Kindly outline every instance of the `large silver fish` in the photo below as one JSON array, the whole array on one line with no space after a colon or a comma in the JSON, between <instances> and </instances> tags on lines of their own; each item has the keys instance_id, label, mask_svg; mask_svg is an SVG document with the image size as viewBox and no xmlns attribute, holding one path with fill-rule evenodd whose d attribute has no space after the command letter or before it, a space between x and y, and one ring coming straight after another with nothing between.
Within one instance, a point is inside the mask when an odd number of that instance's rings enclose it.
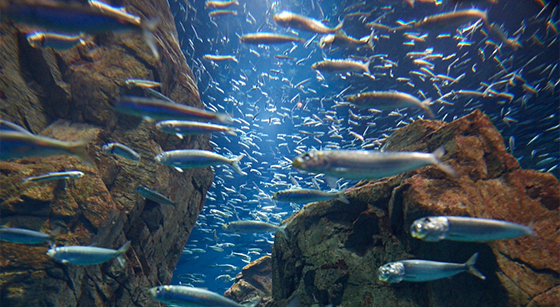
<instances>
[{"instance_id":1,"label":"large silver fish","mask_svg":"<svg viewBox=\"0 0 560 307\"><path fill-rule=\"evenodd\" d=\"M63 263L69 263L77 265L92 265L106 262L116 257L121 267L125 268L125 260L124 256L130 247L130 241L127 241L122 247L117 250L107 248L103 248L88 246L72 246L52 247L47 251L47 255Z\"/></svg>"},{"instance_id":2,"label":"large silver fish","mask_svg":"<svg viewBox=\"0 0 560 307\"><path fill-rule=\"evenodd\" d=\"M289 189L276 192L273 194L272 199L279 201L298 203L306 203L322 201L327 201L332 199L336 199L347 204L351 202L344 196L345 190L333 192L327 192L319 190L307 189Z\"/></svg>"},{"instance_id":3,"label":"large silver fish","mask_svg":"<svg viewBox=\"0 0 560 307\"><path fill-rule=\"evenodd\" d=\"M313 150L299 156L294 159L292 165L296 168L309 172L316 173L322 173L335 178L341 178L362 180L369 179L378 179L395 175L429 165L435 165L443 171L452 176L457 177L456 172L448 165L441 162L440 160L446 152L442 146L432 153L414 152L389 152L358 150L339 150L321 151Z\"/></svg>"},{"instance_id":4,"label":"large silver fish","mask_svg":"<svg viewBox=\"0 0 560 307\"><path fill-rule=\"evenodd\" d=\"M389 283L397 283L402 281L421 282L435 280L449 277L466 271L474 275L479 278L484 280L486 277L474 267L478 257L478 253L474 253L466 263L454 263L420 260L404 260L388 263L380 267L377 272L379 280Z\"/></svg>"},{"instance_id":5,"label":"large silver fish","mask_svg":"<svg viewBox=\"0 0 560 307\"><path fill-rule=\"evenodd\" d=\"M166 304L171 304L179 306L206 306L239 307L253 307L258 304L259 300L254 301L248 304L240 304L221 295L204 289L182 286L167 285L163 286L154 287L148 290L153 299Z\"/></svg>"},{"instance_id":6,"label":"large silver fish","mask_svg":"<svg viewBox=\"0 0 560 307\"><path fill-rule=\"evenodd\" d=\"M225 157L211 151L199 150L174 150L172 151L168 151L158 154L155 158L156 161L165 165L171 166L180 171L186 169L228 164L240 175L248 175L240 169L239 162L245 155L243 154L231 159Z\"/></svg>"},{"instance_id":7,"label":"large silver fish","mask_svg":"<svg viewBox=\"0 0 560 307\"><path fill-rule=\"evenodd\" d=\"M533 236L533 231L530 227L510 222L498 220L480 218L453 216L432 216L415 220L412 224L410 230L413 237L430 242L434 242L442 240L464 241L471 242L482 242L503 239L510 239L519 237L525 235L529 235Z\"/></svg>"}]
</instances>

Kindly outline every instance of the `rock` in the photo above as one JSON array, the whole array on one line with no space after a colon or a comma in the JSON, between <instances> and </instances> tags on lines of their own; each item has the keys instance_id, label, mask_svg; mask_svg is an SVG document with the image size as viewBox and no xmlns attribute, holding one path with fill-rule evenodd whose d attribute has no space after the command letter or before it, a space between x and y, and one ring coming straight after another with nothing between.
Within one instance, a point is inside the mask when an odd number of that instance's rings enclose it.
<instances>
[{"instance_id":1,"label":"rock","mask_svg":"<svg viewBox=\"0 0 560 307\"><path fill-rule=\"evenodd\" d=\"M149 297L146 289L170 282L174 269L205 200L206 193L214 177L210 168L192 170L180 173L155 162L154 156L164 150L179 148L211 149L208 136L192 137L183 140L154 130L153 123L113 111L111 102L120 95L143 95L142 89L127 89L123 82L128 78L145 78L162 82L162 92L179 103L202 107L193 76L177 43L175 26L166 1L125 1L128 12L154 18L157 13L161 24L155 33L162 58L156 61L140 35L105 33L84 45L62 52L35 49L28 45L24 34L11 24L0 24L0 79L1 118L15 122L35 133L67 141L91 139L86 149L95 164L90 167L71 155L0 161L0 224L48 232L59 226L62 230L56 241L57 245L88 245L94 243L101 247L118 248L129 239L133 243L126 255L127 266L124 270L114 261L92 266L67 265L54 261L45 254L48 248L47 244L32 246L0 242L0 305L5 306L155 306L159 304ZM86 176L74 180L21 184L24 177L62 170L82 170ZM121 142L139 152L142 157L140 165L101 152L100 147L107 142ZM153 188L177 202L176 206L161 205L144 199L134 191L139 184Z\"/></svg>"},{"instance_id":2,"label":"rock","mask_svg":"<svg viewBox=\"0 0 560 307\"><path fill-rule=\"evenodd\" d=\"M236 277L236 282L225 292L224 296L229 298L237 302L251 302L258 298L262 298L257 306L267 306L267 303L270 299L272 292L272 261L270 256L265 256L253 261L242 269L242 270Z\"/></svg>"},{"instance_id":3,"label":"rock","mask_svg":"<svg viewBox=\"0 0 560 307\"><path fill-rule=\"evenodd\" d=\"M433 165L375 181L363 181L347 191L346 196L352 203L347 205L338 201L311 203L288 219L287 236L276 236L272 254L272 306L285 306L292 297L299 296L301 306L402 306L551 306L560 301L560 269L557 262L560 257L560 221L559 217L560 187L557 179L551 174L521 169L515 158L506 152L502 137L483 113L476 111L451 123L420 120L396 131L387 140L387 150L406 150L431 152L443 145L447 153L442 159L458 172L459 178L451 178ZM485 243L470 243L447 241L431 243L411 238L409 228L413 220L430 215L454 215L501 219L528 225L534 222L535 238L526 236L511 240L502 240ZM402 282L397 284L387 284L378 280L376 269L385 263L407 259L421 259L463 263L475 252L481 253L476 266L488 279L481 280L469 274L460 274L447 279L421 283Z\"/></svg>"}]
</instances>

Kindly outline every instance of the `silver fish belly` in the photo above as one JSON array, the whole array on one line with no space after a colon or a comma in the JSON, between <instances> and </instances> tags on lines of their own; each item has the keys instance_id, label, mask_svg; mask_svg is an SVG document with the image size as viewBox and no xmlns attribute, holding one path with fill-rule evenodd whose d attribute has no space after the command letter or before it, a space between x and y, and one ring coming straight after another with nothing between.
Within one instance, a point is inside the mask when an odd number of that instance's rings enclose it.
<instances>
[{"instance_id":1,"label":"silver fish belly","mask_svg":"<svg viewBox=\"0 0 560 307\"><path fill-rule=\"evenodd\" d=\"M415 220L411 226L411 233L413 237L430 242L434 242L442 240L447 240L473 242L483 242L504 239L511 239L526 235L533 235L533 231L530 227L510 222L498 220L468 217L448 216L433 216Z\"/></svg>"}]
</instances>

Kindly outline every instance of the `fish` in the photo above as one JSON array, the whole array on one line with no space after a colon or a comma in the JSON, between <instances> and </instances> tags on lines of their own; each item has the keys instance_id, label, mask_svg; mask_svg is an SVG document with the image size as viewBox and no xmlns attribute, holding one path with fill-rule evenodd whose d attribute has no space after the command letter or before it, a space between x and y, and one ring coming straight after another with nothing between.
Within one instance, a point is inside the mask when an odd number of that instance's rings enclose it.
<instances>
[{"instance_id":1,"label":"fish","mask_svg":"<svg viewBox=\"0 0 560 307\"><path fill-rule=\"evenodd\" d=\"M161 87L161 83L156 81L130 78L125 80L125 84L130 88L135 86L137 87L144 88L148 88Z\"/></svg>"},{"instance_id":2,"label":"fish","mask_svg":"<svg viewBox=\"0 0 560 307\"><path fill-rule=\"evenodd\" d=\"M328 27L321 22L317 20L304 16L300 15L287 11L283 11L273 16L273 20L281 26L311 32L323 34L334 33L342 28L344 21L344 19L340 24L333 28Z\"/></svg>"},{"instance_id":3,"label":"fish","mask_svg":"<svg viewBox=\"0 0 560 307\"><path fill-rule=\"evenodd\" d=\"M136 161L136 166L138 166L140 162L141 158L140 154L135 151L129 147L123 144L119 143L108 143L101 147L102 151L108 154L115 155L134 161Z\"/></svg>"},{"instance_id":4,"label":"fish","mask_svg":"<svg viewBox=\"0 0 560 307\"><path fill-rule=\"evenodd\" d=\"M387 111L403 108L420 108L425 112L428 117L433 118L434 115L429 106L432 99L428 99L421 101L416 97L407 93L396 91L371 91L369 92L364 92L353 95L346 96L345 99L355 105L364 108L372 108Z\"/></svg>"},{"instance_id":5,"label":"fish","mask_svg":"<svg viewBox=\"0 0 560 307\"><path fill-rule=\"evenodd\" d=\"M52 246L54 242L55 237L59 235L60 231L60 227L55 228L50 234L45 233L31 230L28 229L16 228L0 227L0 240L13 243L24 244L36 244L45 242L50 241Z\"/></svg>"},{"instance_id":6,"label":"fish","mask_svg":"<svg viewBox=\"0 0 560 307\"><path fill-rule=\"evenodd\" d=\"M241 42L249 44L279 44L291 42L300 43L305 41L300 38L294 36L275 34L277 33L263 32L258 32L256 33L251 33L243 35L240 38Z\"/></svg>"},{"instance_id":7,"label":"fish","mask_svg":"<svg viewBox=\"0 0 560 307\"><path fill-rule=\"evenodd\" d=\"M205 7L208 8L217 8L221 9L226 8L233 5L239 5L238 1L234 0L227 1L223 1L207 0L205 3Z\"/></svg>"},{"instance_id":8,"label":"fish","mask_svg":"<svg viewBox=\"0 0 560 307\"><path fill-rule=\"evenodd\" d=\"M50 172L46 174L35 176L28 177L23 180L23 184L24 183L43 181L58 180L62 179L79 178L84 176L84 173L80 171L63 171L61 172Z\"/></svg>"},{"instance_id":9,"label":"fish","mask_svg":"<svg viewBox=\"0 0 560 307\"><path fill-rule=\"evenodd\" d=\"M334 34L329 34L324 36L320 39L319 46L320 48L343 47L354 46L358 46L368 44L373 48L370 36L365 36L359 39L347 35L343 32L338 32Z\"/></svg>"},{"instance_id":10,"label":"fish","mask_svg":"<svg viewBox=\"0 0 560 307\"><path fill-rule=\"evenodd\" d=\"M40 49L43 48L51 48L55 50L68 50L78 45L85 45L87 39L85 34L80 34L74 35L51 32L41 32L37 31L32 33L27 34L26 37L29 43L32 47Z\"/></svg>"},{"instance_id":11,"label":"fish","mask_svg":"<svg viewBox=\"0 0 560 307\"><path fill-rule=\"evenodd\" d=\"M218 9L217 10L213 10L208 13L208 14L210 17L226 15L232 15L236 16L237 15L237 11L232 10Z\"/></svg>"},{"instance_id":12,"label":"fish","mask_svg":"<svg viewBox=\"0 0 560 307\"><path fill-rule=\"evenodd\" d=\"M156 123L155 127L159 130L168 133L175 134L182 139L184 135L197 134L201 134L218 132L222 132L226 133L230 135L236 136L235 129L236 128L206 123L191 121L186 121L168 120Z\"/></svg>"},{"instance_id":13,"label":"fish","mask_svg":"<svg viewBox=\"0 0 560 307\"><path fill-rule=\"evenodd\" d=\"M234 307L255 307L259 302L259 298L247 304L240 304L219 294L204 289L192 287L172 285L166 285L150 288L148 291L152 298L161 303L170 304L181 306L211 306Z\"/></svg>"},{"instance_id":14,"label":"fish","mask_svg":"<svg viewBox=\"0 0 560 307\"><path fill-rule=\"evenodd\" d=\"M271 232L282 231L286 228L287 224L280 226L260 221L254 220L247 220L243 221L236 221L227 223L222 225L222 228L226 231L230 232L243 233L266 233Z\"/></svg>"},{"instance_id":15,"label":"fish","mask_svg":"<svg viewBox=\"0 0 560 307\"><path fill-rule=\"evenodd\" d=\"M345 190L333 192L327 192L319 190L307 189L289 189L276 192L273 194L272 199L279 201L299 203L306 203L322 201L327 201L332 199L336 199L347 204L351 202L344 196Z\"/></svg>"},{"instance_id":16,"label":"fish","mask_svg":"<svg viewBox=\"0 0 560 307\"><path fill-rule=\"evenodd\" d=\"M485 281L486 277L480 272L474 266L478 258L478 253L474 253L465 263L454 263L420 260L404 260L388 263L380 267L377 272L379 280L389 283L398 283L402 281L421 282L435 280L449 277L466 271Z\"/></svg>"},{"instance_id":17,"label":"fish","mask_svg":"<svg viewBox=\"0 0 560 307\"><path fill-rule=\"evenodd\" d=\"M429 242L436 242L442 240L446 240L470 242L483 242L504 239L511 239L526 235L534 236L534 232L530 226L526 226L511 222L499 220L469 217L451 216L431 216L415 220L410 227L412 237Z\"/></svg>"},{"instance_id":18,"label":"fish","mask_svg":"<svg viewBox=\"0 0 560 307\"><path fill-rule=\"evenodd\" d=\"M159 24L159 19L153 19L140 22L137 16L131 15L128 17L122 13L90 5L68 4L59 1L31 0L5 0L0 3L0 11L2 15L13 21L44 30L63 33L76 33L99 34L107 32L141 32L145 41L150 48L156 59L160 56L155 43L155 39L153 32Z\"/></svg>"},{"instance_id":19,"label":"fish","mask_svg":"<svg viewBox=\"0 0 560 307\"><path fill-rule=\"evenodd\" d=\"M331 177L361 180L372 179L378 179L395 175L429 165L435 165L450 176L454 177L458 176L454 169L450 166L440 161L445 153L444 147L440 147L432 153L412 152L369 151L367 150L330 150L326 151L312 150L305 153L295 158L292 163L293 167L300 169L307 172L318 173L322 173Z\"/></svg>"},{"instance_id":20,"label":"fish","mask_svg":"<svg viewBox=\"0 0 560 307\"><path fill-rule=\"evenodd\" d=\"M164 204L171 205L175 206L177 204L171 200L160 193L154 190L153 190L141 185L140 185L136 188L136 192L137 192L145 198L160 204Z\"/></svg>"},{"instance_id":21,"label":"fish","mask_svg":"<svg viewBox=\"0 0 560 307\"><path fill-rule=\"evenodd\" d=\"M42 157L58 155L72 155L78 157L85 163L89 165L93 165L92 161L85 150L86 145L92 140L88 139L76 142L67 142L33 134L14 131L0 130L0 160L19 159L29 157Z\"/></svg>"},{"instance_id":22,"label":"fish","mask_svg":"<svg viewBox=\"0 0 560 307\"><path fill-rule=\"evenodd\" d=\"M364 63L365 62L356 61L348 59L326 59L312 64L311 68L323 72L336 73L359 72L363 71L368 74L370 74L369 66L371 62L371 59Z\"/></svg>"},{"instance_id":23,"label":"fish","mask_svg":"<svg viewBox=\"0 0 560 307\"><path fill-rule=\"evenodd\" d=\"M12 122L6 120L0 119L0 131L11 131L18 132L26 134L33 134L30 132L26 129Z\"/></svg>"},{"instance_id":24,"label":"fish","mask_svg":"<svg viewBox=\"0 0 560 307\"><path fill-rule=\"evenodd\" d=\"M488 30L488 35L493 38L498 40L503 43L514 51L516 51L523 46L519 43L518 39L512 39L508 38L499 25L495 23L492 23L485 28Z\"/></svg>"},{"instance_id":25,"label":"fish","mask_svg":"<svg viewBox=\"0 0 560 307\"><path fill-rule=\"evenodd\" d=\"M247 175L247 173L243 172L239 166L239 162L246 154L242 154L234 158L230 159L213 152L204 150L188 150L175 150L162 152L155 157L155 160L159 163L173 167L181 172L185 169L204 167L217 165L228 164L240 175Z\"/></svg>"},{"instance_id":26,"label":"fish","mask_svg":"<svg viewBox=\"0 0 560 307\"><path fill-rule=\"evenodd\" d=\"M172 104L176 104L176 102L172 100L168 97L157 91L153 89L148 87L149 88L145 88L146 92L153 97L164 101Z\"/></svg>"},{"instance_id":27,"label":"fish","mask_svg":"<svg viewBox=\"0 0 560 307\"><path fill-rule=\"evenodd\" d=\"M114 102L114 106L117 111L123 113L140 117L151 120L183 120L206 121L217 121L226 124L230 124L234 122L229 115L225 114L206 111L202 109L176 103L177 104L172 104L164 100L129 96L124 96Z\"/></svg>"},{"instance_id":28,"label":"fish","mask_svg":"<svg viewBox=\"0 0 560 307\"><path fill-rule=\"evenodd\" d=\"M485 25L488 24L487 12L477 9L465 9L463 10L458 10L450 12L446 12L428 16L419 21L414 22L411 26L410 24L395 28L392 30L398 30L414 28L430 30L446 31L450 29L454 29L466 23L472 22L481 19Z\"/></svg>"},{"instance_id":29,"label":"fish","mask_svg":"<svg viewBox=\"0 0 560 307\"><path fill-rule=\"evenodd\" d=\"M124 7L114 7L108 4L101 1L95 0L88 0L88 4L92 7L99 9L99 10L113 14L119 17L134 23L140 23L141 21L140 17L132 14L128 13Z\"/></svg>"},{"instance_id":30,"label":"fish","mask_svg":"<svg viewBox=\"0 0 560 307\"><path fill-rule=\"evenodd\" d=\"M237 63L238 61L235 56L231 55L217 55L205 54L203 57L203 59L216 62L220 62L224 61L231 60Z\"/></svg>"},{"instance_id":31,"label":"fish","mask_svg":"<svg viewBox=\"0 0 560 307\"><path fill-rule=\"evenodd\" d=\"M106 262L116 257L121 267L125 268L125 258L124 256L130 247L131 241L127 241L122 247L117 250L113 249L88 246L68 246L56 247L54 246L49 249L46 254L51 257L65 264L69 263L77 265L93 265Z\"/></svg>"}]
</instances>

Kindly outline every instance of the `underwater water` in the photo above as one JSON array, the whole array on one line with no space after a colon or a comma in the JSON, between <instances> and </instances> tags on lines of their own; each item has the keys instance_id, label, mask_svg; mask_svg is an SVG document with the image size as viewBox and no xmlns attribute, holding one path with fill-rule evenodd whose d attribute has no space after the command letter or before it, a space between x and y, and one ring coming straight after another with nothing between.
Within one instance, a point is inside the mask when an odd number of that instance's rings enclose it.
<instances>
[{"instance_id":1,"label":"underwater water","mask_svg":"<svg viewBox=\"0 0 560 307\"><path fill-rule=\"evenodd\" d=\"M488 115L503 136L509 152L517 158L521 167L559 174L558 110L559 52L557 3L541 1L423 1L242 1L217 14L211 14L203 0L189 2L177 1L170 3L184 53L196 79L201 98L207 109L227 113L236 119L237 136L214 134L211 138L216 152L225 155L245 155L240 164L248 176L240 176L227 166L214 168L215 178L206 202L175 271L171 284L196 286L222 293L232 285L234 276L249 262L271 253L273 234L237 234L224 231L222 224L239 220L259 220L277 224L299 209L301 205L271 200L272 193L292 187L331 189L324 177L299 172L290 165L295 157L311 149L380 149L384 139L396 129L426 116L422 109L405 108L379 112L348 106L344 97L368 91L399 91L411 94L421 100L430 99L435 119L449 122L479 109ZM285 10L320 20L332 28L344 19L343 30L354 38L371 38L372 48L367 44L322 48L318 45L323 35L283 27L274 22L272 16ZM490 34L479 18L464 22L393 31L382 27L367 27L372 22L394 28L435 14L473 7L487 13L489 24L501 27L502 37ZM369 59L369 75L360 72L317 72L310 66L325 59L351 59L365 63ZM239 36L259 31L293 35L304 39L305 43L265 44L256 45L241 43ZM205 55L234 55L235 60L207 61ZM343 180L338 182L338 189L353 186L357 181Z\"/></svg>"}]
</instances>

